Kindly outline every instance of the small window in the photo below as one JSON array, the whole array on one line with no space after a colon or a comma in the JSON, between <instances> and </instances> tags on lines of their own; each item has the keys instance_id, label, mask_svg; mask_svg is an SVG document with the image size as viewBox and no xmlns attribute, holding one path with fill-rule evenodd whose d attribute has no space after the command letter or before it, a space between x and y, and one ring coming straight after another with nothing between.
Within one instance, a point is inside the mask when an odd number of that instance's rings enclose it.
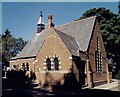
<instances>
[{"instance_id":1,"label":"small window","mask_svg":"<svg viewBox=\"0 0 120 97\"><path fill-rule=\"evenodd\" d=\"M54 66L55 70L59 70L59 61L57 57L55 57L54 60Z\"/></svg>"},{"instance_id":2,"label":"small window","mask_svg":"<svg viewBox=\"0 0 120 97\"><path fill-rule=\"evenodd\" d=\"M48 70L51 70L51 62L50 58L47 58L46 61L46 65Z\"/></svg>"},{"instance_id":3,"label":"small window","mask_svg":"<svg viewBox=\"0 0 120 97\"><path fill-rule=\"evenodd\" d=\"M26 71L29 71L29 63L26 63Z\"/></svg>"},{"instance_id":4,"label":"small window","mask_svg":"<svg viewBox=\"0 0 120 97\"><path fill-rule=\"evenodd\" d=\"M22 70L25 71L25 63L22 63Z\"/></svg>"},{"instance_id":5,"label":"small window","mask_svg":"<svg viewBox=\"0 0 120 97\"><path fill-rule=\"evenodd\" d=\"M13 69L16 70L16 65L13 65Z\"/></svg>"}]
</instances>

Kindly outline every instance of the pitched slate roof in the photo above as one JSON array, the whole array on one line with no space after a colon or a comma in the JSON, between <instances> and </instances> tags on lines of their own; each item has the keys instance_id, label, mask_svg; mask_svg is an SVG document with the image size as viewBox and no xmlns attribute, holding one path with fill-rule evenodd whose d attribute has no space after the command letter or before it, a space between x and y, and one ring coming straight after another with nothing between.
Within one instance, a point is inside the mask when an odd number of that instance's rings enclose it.
<instances>
[{"instance_id":1,"label":"pitched slate roof","mask_svg":"<svg viewBox=\"0 0 120 97\"><path fill-rule=\"evenodd\" d=\"M26 45L23 49L21 53L16 57L18 58L31 57L35 57L36 56L44 41L45 34L45 30L44 30L40 33L35 33L35 35L33 37Z\"/></svg>"},{"instance_id":2,"label":"pitched slate roof","mask_svg":"<svg viewBox=\"0 0 120 97\"><path fill-rule=\"evenodd\" d=\"M78 45L81 51L87 51L87 50L90 40L92 33L93 28L94 26L96 17L90 17L85 19L84 19L77 21L76 21L66 24L56 27L55 28L60 31L73 37L76 38Z\"/></svg>"},{"instance_id":3,"label":"pitched slate roof","mask_svg":"<svg viewBox=\"0 0 120 97\"><path fill-rule=\"evenodd\" d=\"M55 27L54 28L55 31L65 45L72 55L76 55L77 57L78 53L78 50L85 51L87 51L90 40L92 33L92 31L94 27L96 17L92 17L88 18L76 21L70 23ZM36 57L44 41L45 33L46 30L44 30L40 33L36 33L33 37L26 45L23 49L22 52L16 57L19 58L32 57Z\"/></svg>"},{"instance_id":4,"label":"pitched slate roof","mask_svg":"<svg viewBox=\"0 0 120 97\"><path fill-rule=\"evenodd\" d=\"M80 56L79 55L79 47L77 43L75 38L70 36L55 29L55 31L60 38L61 40L67 48L72 55Z\"/></svg>"}]
</instances>

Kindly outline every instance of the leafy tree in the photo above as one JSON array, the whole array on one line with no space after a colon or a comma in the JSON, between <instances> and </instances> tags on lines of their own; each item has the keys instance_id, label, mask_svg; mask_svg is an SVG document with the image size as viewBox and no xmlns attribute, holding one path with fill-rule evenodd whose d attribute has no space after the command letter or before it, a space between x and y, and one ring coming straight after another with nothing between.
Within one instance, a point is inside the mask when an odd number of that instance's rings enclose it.
<instances>
[{"instance_id":1,"label":"leafy tree","mask_svg":"<svg viewBox=\"0 0 120 97\"><path fill-rule=\"evenodd\" d=\"M118 13L120 17L120 0L118 4L119 11L118 12Z\"/></svg>"},{"instance_id":2,"label":"leafy tree","mask_svg":"<svg viewBox=\"0 0 120 97\"><path fill-rule=\"evenodd\" d=\"M23 38L18 38L18 39L12 36L10 31L7 29L3 34L2 32L1 39L2 37L2 42L0 42L1 45L2 43L2 53L1 51L2 55L2 59L3 65L9 66L9 60L13 57L17 55L17 53L18 53L22 50L26 43L27 42L22 39Z\"/></svg>"},{"instance_id":3,"label":"leafy tree","mask_svg":"<svg viewBox=\"0 0 120 97\"><path fill-rule=\"evenodd\" d=\"M100 24L100 28L103 39L107 53L107 55L109 62L109 66L112 66L114 74L118 74L117 73L120 69L120 60L119 62L120 58L120 19L119 15L112 12L108 9L104 8L93 8L89 10L84 13L79 19L81 19L92 16L97 16L99 24Z\"/></svg>"}]
</instances>

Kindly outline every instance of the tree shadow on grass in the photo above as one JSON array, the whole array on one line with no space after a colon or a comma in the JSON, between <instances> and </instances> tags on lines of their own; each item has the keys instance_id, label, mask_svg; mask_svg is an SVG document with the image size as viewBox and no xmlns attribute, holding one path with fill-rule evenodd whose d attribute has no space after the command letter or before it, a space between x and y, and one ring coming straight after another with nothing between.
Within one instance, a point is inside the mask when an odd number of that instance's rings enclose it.
<instances>
[{"instance_id":1,"label":"tree shadow on grass","mask_svg":"<svg viewBox=\"0 0 120 97\"><path fill-rule=\"evenodd\" d=\"M120 97L120 92L116 91L105 90L97 89L85 89L84 91L83 89L85 97Z\"/></svg>"}]
</instances>

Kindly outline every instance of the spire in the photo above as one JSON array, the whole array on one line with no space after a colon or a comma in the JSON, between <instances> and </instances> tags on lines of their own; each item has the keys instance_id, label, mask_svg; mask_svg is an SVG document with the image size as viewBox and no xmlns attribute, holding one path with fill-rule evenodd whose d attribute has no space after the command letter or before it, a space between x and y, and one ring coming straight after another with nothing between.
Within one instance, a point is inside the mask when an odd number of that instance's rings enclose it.
<instances>
[{"instance_id":1,"label":"spire","mask_svg":"<svg viewBox=\"0 0 120 97\"><path fill-rule=\"evenodd\" d=\"M41 32L45 27L43 20L43 17L42 12L41 10L40 15L37 25L37 33Z\"/></svg>"}]
</instances>

